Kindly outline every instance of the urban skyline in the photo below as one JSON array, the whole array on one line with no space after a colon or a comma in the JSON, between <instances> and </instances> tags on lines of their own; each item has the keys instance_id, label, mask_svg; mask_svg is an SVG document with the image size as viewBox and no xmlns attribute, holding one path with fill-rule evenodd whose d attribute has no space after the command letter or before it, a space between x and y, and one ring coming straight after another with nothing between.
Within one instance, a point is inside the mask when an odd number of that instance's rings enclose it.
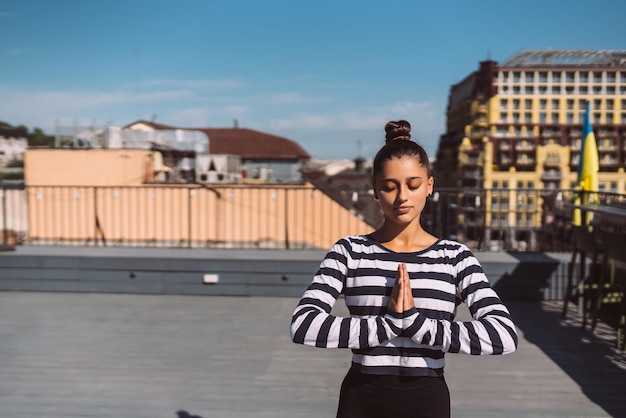
<instances>
[{"instance_id":1,"label":"urban skyline","mask_svg":"<svg viewBox=\"0 0 626 418\"><path fill-rule=\"evenodd\" d=\"M336 158L371 157L382 143L384 123L390 119L406 118L414 126L414 136L434 157L440 135L445 132L445 113L449 88L476 69L481 60L503 61L522 49L578 49L625 50L620 18L626 13L626 3L602 0L589 7L581 1L506 3L491 1L434 5L400 1L377 4L317 2L309 6L283 1L264 2L212 3L152 1L114 2L82 2L71 0L51 3L37 0L25 2L7 1L0 8L0 54L2 58L0 120L54 133L55 122L65 125L111 124L121 126L142 118L180 127L230 127L235 125L289 138L301 144L313 157Z\"/></svg>"}]
</instances>

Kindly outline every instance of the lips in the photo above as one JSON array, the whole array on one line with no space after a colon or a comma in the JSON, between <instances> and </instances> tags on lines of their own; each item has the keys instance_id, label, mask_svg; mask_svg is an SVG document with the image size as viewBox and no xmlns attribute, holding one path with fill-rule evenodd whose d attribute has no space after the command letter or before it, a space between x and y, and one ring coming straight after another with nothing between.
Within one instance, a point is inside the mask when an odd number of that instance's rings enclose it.
<instances>
[{"instance_id":1,"label":"lips","mask_svg":"<svg viewBox=\"0 0 626 418\"><path fill-rule=\"evenodd\" d=\"M394 207L395 212L399 214L403 214L408 213L411 209L411 207L409 206L400 206L395 208Z\"/></svg>"}]
</instances>

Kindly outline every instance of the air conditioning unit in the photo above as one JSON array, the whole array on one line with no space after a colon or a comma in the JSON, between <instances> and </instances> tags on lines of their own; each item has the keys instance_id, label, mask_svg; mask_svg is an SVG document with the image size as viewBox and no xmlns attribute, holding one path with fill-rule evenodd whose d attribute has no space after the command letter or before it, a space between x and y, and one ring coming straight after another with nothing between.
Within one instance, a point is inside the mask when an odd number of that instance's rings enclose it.
<instances>
[{"instance_id":1,"label":"air conditioning unit","mask_svg":"<svg viewBox=\"0 0 626 418\"><path fill-rule=\"evenodd\" d=\"M233 155L196 154L195 163L196 182L201 184L222 183L235 183L239 181L241 177L241 156Z\"/></svg>"}]
</instances>

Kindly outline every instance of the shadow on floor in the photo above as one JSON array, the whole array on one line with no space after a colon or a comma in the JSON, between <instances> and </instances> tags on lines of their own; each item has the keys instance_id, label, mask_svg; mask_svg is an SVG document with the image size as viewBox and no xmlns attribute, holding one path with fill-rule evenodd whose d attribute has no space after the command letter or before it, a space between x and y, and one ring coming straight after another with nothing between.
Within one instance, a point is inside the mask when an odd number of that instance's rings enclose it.
<instances>
[{"instance_id":1,"label":"shadow on floor","mask_svg":"<svg viewBox=\"0 0 626 418\"><path fill-rule=\"evenodd\" d=\"M517 326L524 334L525 339L538 347L558 366L579 385L583 393L594 403L606 411L610 417L626 417L626 354L617 351L614 347L615 336L614 329L600 323L595 334L581 328L581 317L573 307L564 321L561 316L562 302L539 302L510 303L509 307Z\"/></svg>"}]
</instances>

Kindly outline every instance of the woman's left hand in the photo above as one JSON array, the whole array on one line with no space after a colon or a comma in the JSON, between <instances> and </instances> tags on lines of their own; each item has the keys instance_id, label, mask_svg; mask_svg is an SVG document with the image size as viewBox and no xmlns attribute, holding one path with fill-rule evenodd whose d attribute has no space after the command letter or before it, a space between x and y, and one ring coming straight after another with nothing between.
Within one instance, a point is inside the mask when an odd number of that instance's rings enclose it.
<instances>
[{"instance_id":1,"label":"woman's left hand","mask_svg":"<svg viewBox=\"0 0 626 418\"><path fill-rule=\"evenodd\" d=\"M406 265L405 263L401 263L398 268L398 272L399 280L400 290L403 296L402 298L403 306L403 312L407 311L415 307L415 305L410 281Z\"/></svg>"}]
</instances>

